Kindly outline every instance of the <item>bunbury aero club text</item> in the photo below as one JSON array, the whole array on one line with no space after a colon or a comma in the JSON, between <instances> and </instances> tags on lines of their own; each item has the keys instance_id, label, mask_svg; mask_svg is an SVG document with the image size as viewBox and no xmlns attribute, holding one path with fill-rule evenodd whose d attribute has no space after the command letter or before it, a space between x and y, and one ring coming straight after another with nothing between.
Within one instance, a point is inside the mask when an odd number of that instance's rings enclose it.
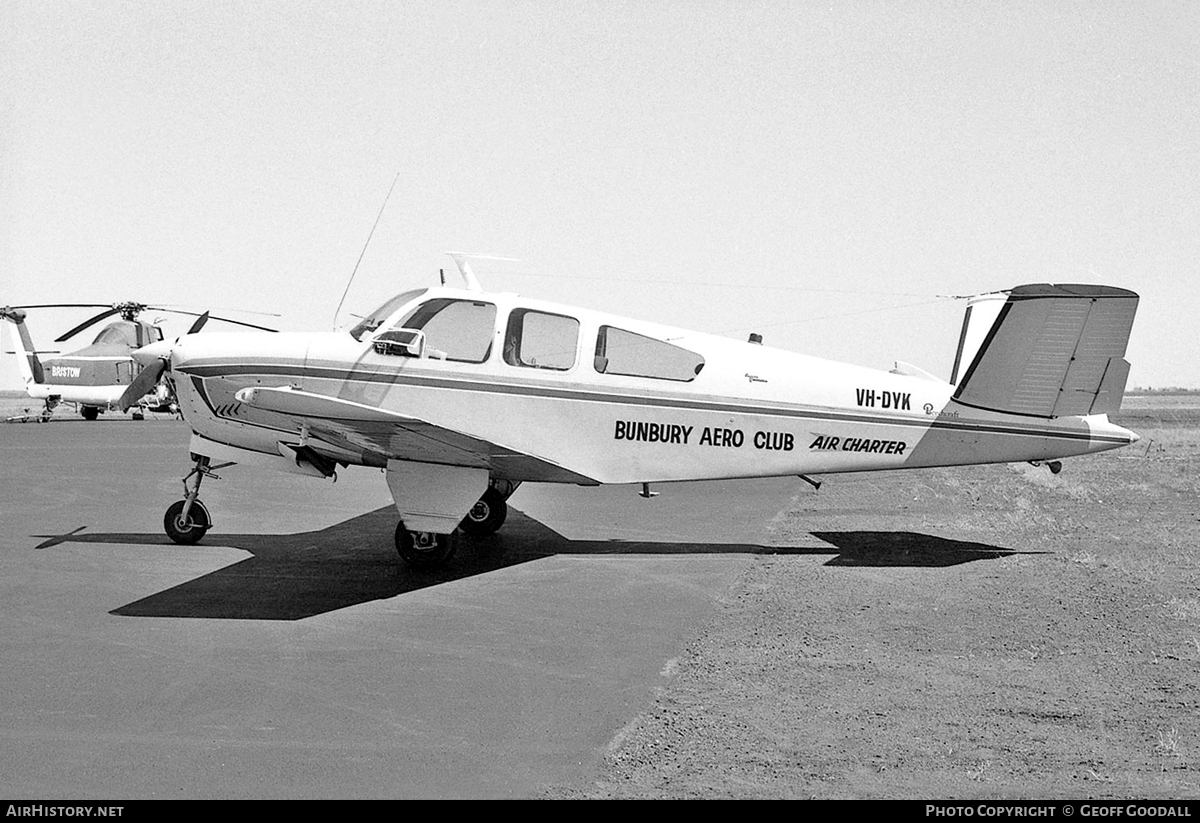
<instances>
[{"instance_id":1,"label":"bunbury aero club text","mask_svg":"<svg viewBox=\"0 0 1200 823\"><path fill-rule=\"evenodd\" d=\"M692 436L695 430L695 426L668 423L617 420L615 424L614 439L653 443L662 443L686 445L692 443ZM747 442L745 431L722 427L703 427L695 442L701 446L740 448ZM795 444L795 436L789 432L760 431L755 432L749 442L757 449L766 450L791 451Z\"/></svg>"}]
</instances>

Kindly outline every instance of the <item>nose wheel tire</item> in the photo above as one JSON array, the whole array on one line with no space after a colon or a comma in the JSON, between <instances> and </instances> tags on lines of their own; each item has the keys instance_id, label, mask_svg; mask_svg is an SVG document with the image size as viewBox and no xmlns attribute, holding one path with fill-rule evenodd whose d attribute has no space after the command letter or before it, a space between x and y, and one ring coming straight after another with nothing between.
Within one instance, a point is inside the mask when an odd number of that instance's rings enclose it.
<instances>
[{"instance_id":1,"label":"nose wheel tire","mask_svg":"<svg viewBox=\"0 0 1200 823\"><path fill-rule=\"evenodd\" d=\"M460 530L471 537L482 537L490 535L497 531L503 524L507 515L507 504L504 498L496 489L489 487L462 521L459 526Z\"/></svg>"},{"instance_id":2,"label":"nose wheel tire","mask_svg":"<svg viewBox=\"0 0 1200 823\"><path fill-rule=\"evenodd\" d=\"M395 534L395 543L397 552L406 563L415 568L432 568L446 564L456 550L456 543L452 535L423 532L414 532L407 530L403 522L399 522Z\"/></svg>"},{"instance_id":3,"label":"nose wheel tire","mask_svg":"<svg viewBox=\"0 0 1200 823\"><path fill-rule=\"evenodd\" d=\"M170 506L164 516L164 530L171 540L178 544L189 545L198 542L211 527L211 519L205 506L198 499L193 502L186 519L181 518L186 501L180 500Z\"/></svg>"}]
</instances>

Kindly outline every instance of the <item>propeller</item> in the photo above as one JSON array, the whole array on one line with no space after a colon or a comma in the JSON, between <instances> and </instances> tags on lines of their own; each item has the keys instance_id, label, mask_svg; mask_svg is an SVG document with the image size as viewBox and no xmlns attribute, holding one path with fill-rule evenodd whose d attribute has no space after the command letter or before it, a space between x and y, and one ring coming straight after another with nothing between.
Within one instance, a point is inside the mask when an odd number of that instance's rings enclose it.
<instances>
[{"instance_id":1,"label":"propeller","mask_svg":"<svg viewBox=\"0 0 1200 823\"><path fill-rule=\"evenodd\" d=\"M125 390L119 399L118 406L122 412L126 412L131 407L137 404L141 398L153 391L168 364L167 358L163 357L143 368Z\"/></svg>"},{"instance_id":2,"label":"propeller","mask_svg":"<svg viewBox=\"0 0 1200 823\"><path fill-rule=\"evenodd\" d=\"M188 330L187 334L191 334L198 333L208 321L210 316L208 311L201 314Z\"/></svg>"}]
</instances>

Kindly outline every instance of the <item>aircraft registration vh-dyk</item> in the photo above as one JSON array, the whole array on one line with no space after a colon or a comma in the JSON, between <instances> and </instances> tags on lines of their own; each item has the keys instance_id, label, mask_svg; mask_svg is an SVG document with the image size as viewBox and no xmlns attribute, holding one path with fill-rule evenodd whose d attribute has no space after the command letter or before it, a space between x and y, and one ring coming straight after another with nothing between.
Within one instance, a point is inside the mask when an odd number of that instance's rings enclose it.
<instances>
[{"instance_id":1,"label":"aircraft registration vh-dyk","mask_svg":"<svg viewBox=\"0 0 1200 823\"><path fill-rule=\"evenodd\" d=\"M178 408L165 383L146 385L134 381L140 369L130 354L137 349L164 339L160 324L139 320L139 315L147 309L197 317L187 334L199 332L209 319L211 314L128 301L109 305L72 303L32 305L0 308L0 318L14 325L19 368L28 396L44 401L43 409L31 418L46 422L60 402L76 405L84 419L95 420L101 412L118 408L123 412L134 407L134 418L142 418L144 411L173 412ZM56 338L55 343L64 342L97 323L117 315L121 318L106 325L88 347L42 361L41 355L49 353L37 351L25 322L28 309L99 308L105 309ZM214 316L210 318L262 331L274 331L262 326Z\"/></svg>"},{"instance_id":2,"label":"aircraft registration vh-dyk","mask_svg":"<svg viewBox=\"0 0 1200 823\"><path fill-rule=\"evenodd\" d=\"M192 471L183 479L185 498L168 507L163 524L171 540L188 545L201 539L213 523L199 496L202 480L232 463L261 463L326 479L351 464L383 469L399 515L394 541L401 559L417 567L447 562L461 537L492 534L505 520L508 496L524 481L589 485L638 483L647 498L651 483L796 475L849 472L1047 460L1056 472L1059 458L1113 449L1138 441L1138 435L1107 420L1120 407L1129 368L1124 356L1139 296L1124 289L1093 285L1026 285L969 299L950 382L902 363L889 372L829 361L746 342L503 293L484 293L465 255L453 254L466 285L409 290L390 299L347 332L189 335L139 348L133 355L145 368L138 380L171 379L191 434Z\"/></svg>"}]
</instances>

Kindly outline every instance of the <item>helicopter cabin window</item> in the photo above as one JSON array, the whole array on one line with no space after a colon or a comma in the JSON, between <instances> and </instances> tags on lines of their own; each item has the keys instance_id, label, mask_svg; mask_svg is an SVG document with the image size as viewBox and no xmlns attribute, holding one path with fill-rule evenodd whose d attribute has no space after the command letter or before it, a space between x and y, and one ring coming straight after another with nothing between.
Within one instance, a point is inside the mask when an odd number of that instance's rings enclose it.
<instances>
[{"instance_id":1,"label":"helicopter cabin window","mask_svg":"<svg viewBox=\"0 0 1200 823\"><path fill-rule=\"evenodd\" d=\"M395 324L395 328L418 329L425 333L425 353L427 357L461 362L482 363L489 357L495 326L496 308L493 304L479 301L448 298L435 298L420 304Z\"/></svg>"},{"instance_id":2,"label":"helicopter cabin window","mask_svg":"<svg viewBox=\"0 0 1200 823\"><path fill-rule=\"evenodd\" d=\"M705 362L701 355L663 341L609 326L601 326L597 339L594 362L595 371L605 374L642 377L690 383L701 372Z\"/></svg>"},{"instance_id":3,"label":"helicopter cabin window","mask_svg":"<svg viewBox=\"0 0 1200 823\"><path fill-rule=\"evenodd\" d=\"M511 312L506 329L503 356L505 362L513 366L564 371L573 367L576 361L576 354L579 332L579 321L571 317L525 309L518 309Z\"/></svg>"}]
</instances>

